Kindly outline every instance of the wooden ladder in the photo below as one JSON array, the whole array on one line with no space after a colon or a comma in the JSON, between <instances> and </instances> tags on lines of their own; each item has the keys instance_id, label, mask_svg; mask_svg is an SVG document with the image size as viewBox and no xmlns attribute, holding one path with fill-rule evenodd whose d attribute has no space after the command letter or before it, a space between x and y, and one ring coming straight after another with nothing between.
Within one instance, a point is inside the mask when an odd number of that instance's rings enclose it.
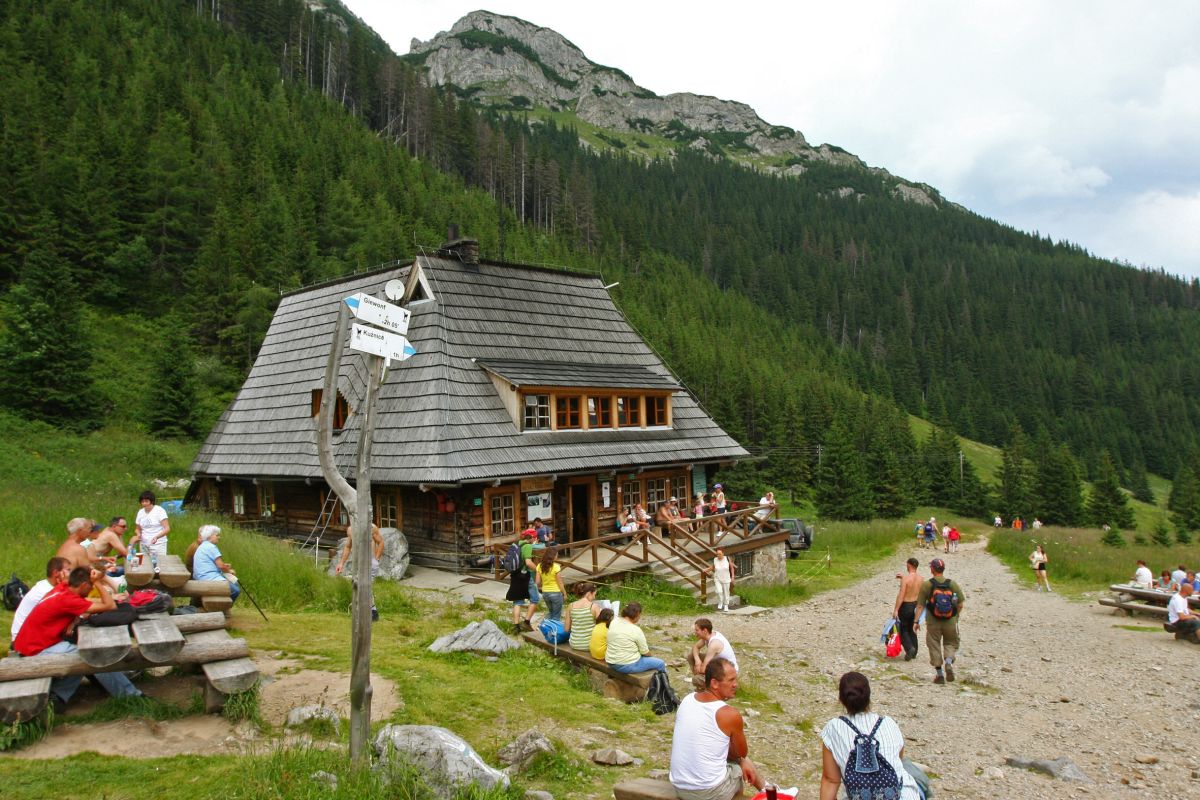
<instances>
[{"instance_id":1,"label":"wooden ladder","mask_svg":"<svg viewBox=\"0 0 1200 800\"><path fill-rule=\"evenodd\" d=\"M322 536L328 529L332 521L339 499L337 493L331 490L327 493L321 510L311 532L301 548L307 548L315 537L313 545L314 553L314 565L319 565L320 548Z\"/></svg>"}]
</instances>

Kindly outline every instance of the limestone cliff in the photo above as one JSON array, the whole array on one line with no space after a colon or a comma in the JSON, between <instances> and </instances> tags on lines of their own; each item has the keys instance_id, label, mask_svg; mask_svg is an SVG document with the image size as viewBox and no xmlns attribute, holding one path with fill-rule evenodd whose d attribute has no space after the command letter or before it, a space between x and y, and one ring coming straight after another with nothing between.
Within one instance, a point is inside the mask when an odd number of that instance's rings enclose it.
<instances>
[{"instance_id":1,"label":"limestone cliff","mask_svg":"<svg viewBox=\"0 0 1200 800\"><path fill-rule=\"evenodd\" d=\"M515 109L538 108L571 112L582 121L616 133L652 135L719 157L729 158L765 170L791 174L804 171L803 162L816 160L869 170L858 157L832 145L811 146L800 131L765 122L749 105L688 92L659 96L641 87L621 70L591 62L579 48L555 31L512 17L481 10L472 12L429 41L412 40L409 58L422 64L432 85L452 86L478 103ZM901 199L936 206L943 200L927 186L913 186L898 180L882 169L872 169L882 180L884 190Z\"/></svg>"}]
</instances>

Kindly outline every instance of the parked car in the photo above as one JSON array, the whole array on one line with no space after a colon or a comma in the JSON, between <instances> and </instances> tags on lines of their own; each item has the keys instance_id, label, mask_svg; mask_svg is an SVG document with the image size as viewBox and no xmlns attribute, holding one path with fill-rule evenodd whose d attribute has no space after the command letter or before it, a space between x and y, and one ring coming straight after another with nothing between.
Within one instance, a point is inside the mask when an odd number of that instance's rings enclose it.
<instances>
[{"instance_id":1,"label":"parked car","mask_svg":"<svg viewBox=\"0 0 1200 800\"><path fill-rule=\"evenodd\" d=\"M803 550L807 550L811 547L813 539L813 526L805 524L800 518L786 518L779 521L782 527L788 534L787 546L790 554Z\"/></svg>"}]
</instances>

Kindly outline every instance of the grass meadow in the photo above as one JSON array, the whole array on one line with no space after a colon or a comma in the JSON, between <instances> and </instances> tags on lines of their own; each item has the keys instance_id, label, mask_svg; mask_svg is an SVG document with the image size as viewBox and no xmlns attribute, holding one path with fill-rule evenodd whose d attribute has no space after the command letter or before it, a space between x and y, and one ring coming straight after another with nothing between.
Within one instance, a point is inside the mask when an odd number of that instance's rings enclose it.
<instances>
[{"instance_id":1,"label":"grass meadow","mask_svg":"<svg viewBox=\"0 0 1200 800\"><path fill-rule=\"evenodd\" d=\"M1064 594L1075 595L1106 590L1109 585L1128 581L1136 570L1136 559L1144 559L1157 578L1161 571L1184 564L1193 569L1200 563L1200 544L1162 546L1155 544L1134 544L1134 532L1122 532L1127 544L1123 547L1111 547L1100 542L1102 531L1094 529L1044 527L1035 538L1029 530L1018 533L1009 529L998 531L989 538L988 549L1014 571L1020 581L1033 585L1037 584L1028 560L1036 542L1041 542L1049 558L1048 577L1053 589Z\"/></svg>"}]
</instances>

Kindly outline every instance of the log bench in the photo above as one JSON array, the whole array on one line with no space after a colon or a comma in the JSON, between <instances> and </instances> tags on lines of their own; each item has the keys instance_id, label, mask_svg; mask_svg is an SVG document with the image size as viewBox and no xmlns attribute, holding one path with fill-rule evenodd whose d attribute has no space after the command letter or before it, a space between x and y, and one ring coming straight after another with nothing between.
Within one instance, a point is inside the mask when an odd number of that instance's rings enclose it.
<instances>
[{"instance_id":1,"label":"log bench","mask_svg":"<svg viewBox=\"0 0 1200 800\"><path fill-rule=\"evenodd\" d=\"M615 800L677 800L677 796L673 785L667 780L643 777L620 781L613 786L613 793Z\"/></svg>"},{"instance_id":2,"label":"log bench","mask_svg":"<svg viewBox=\"0 0 1200 800\"><path fill-rule=\"evenodd\" d=\"M131 590L144 589L157 589L168 593L175 597L187 597L192 599L194 605L201 608L206 612L229 612L233 604L229 582L225 580L198 581L192 579L180 556L168 555L158 561L159 570L156 574L149 559L140 564L126 567L125 579Z\"/></svg>"},{"instance_id":3,"label":"log bench","mask_svg":"<svg viewBox=\"0 0 1200 800\"><path fill-rule=\"evenodd\" d=\"M164 614L150 615L128 626L96 627L81 625L78 629L78 651L74 653L42 655L24 658L12 654L0 660L0 720L6 723L34 718L46 708L51 678L111 671L130 671L170 665L199 665L206 676L205 699L206 711L220 710L228 694L252 688L260 676L249 656L248 645L244 639L231 637L224 628L227 621L224 613L212 612L171 616Z\"/></svg>"},{"instance_id":4,"label":"log bench","mask_svg":"<svg viewBox=\"0 0 1200 800\"><path fill-rule=\"evenodd\" d=\"M614 670L607 663L592 656L589 651L581 651L564 644L554 645L550 643L537 631L528 631L521 634L524 640L587 670L593 687L606 697L616 698L626 703L644 701L654 672L624 673Z\"/></svg>"},{"instance_id":5,"label":"log bench","mask_svg":"<svg viewBox=\"0 0 1200 800\"><path fill-rule=\"evenodd\" d=\"M1098 599L1098 603L1103 606L1124 610L1129 617L1136 612L1159 616L1165 619L1168 613L1166 605L1155 605L1151 603L1127 601L1123 601L1116 598L1106 598Z\"/></svg>"}]
</instances>

